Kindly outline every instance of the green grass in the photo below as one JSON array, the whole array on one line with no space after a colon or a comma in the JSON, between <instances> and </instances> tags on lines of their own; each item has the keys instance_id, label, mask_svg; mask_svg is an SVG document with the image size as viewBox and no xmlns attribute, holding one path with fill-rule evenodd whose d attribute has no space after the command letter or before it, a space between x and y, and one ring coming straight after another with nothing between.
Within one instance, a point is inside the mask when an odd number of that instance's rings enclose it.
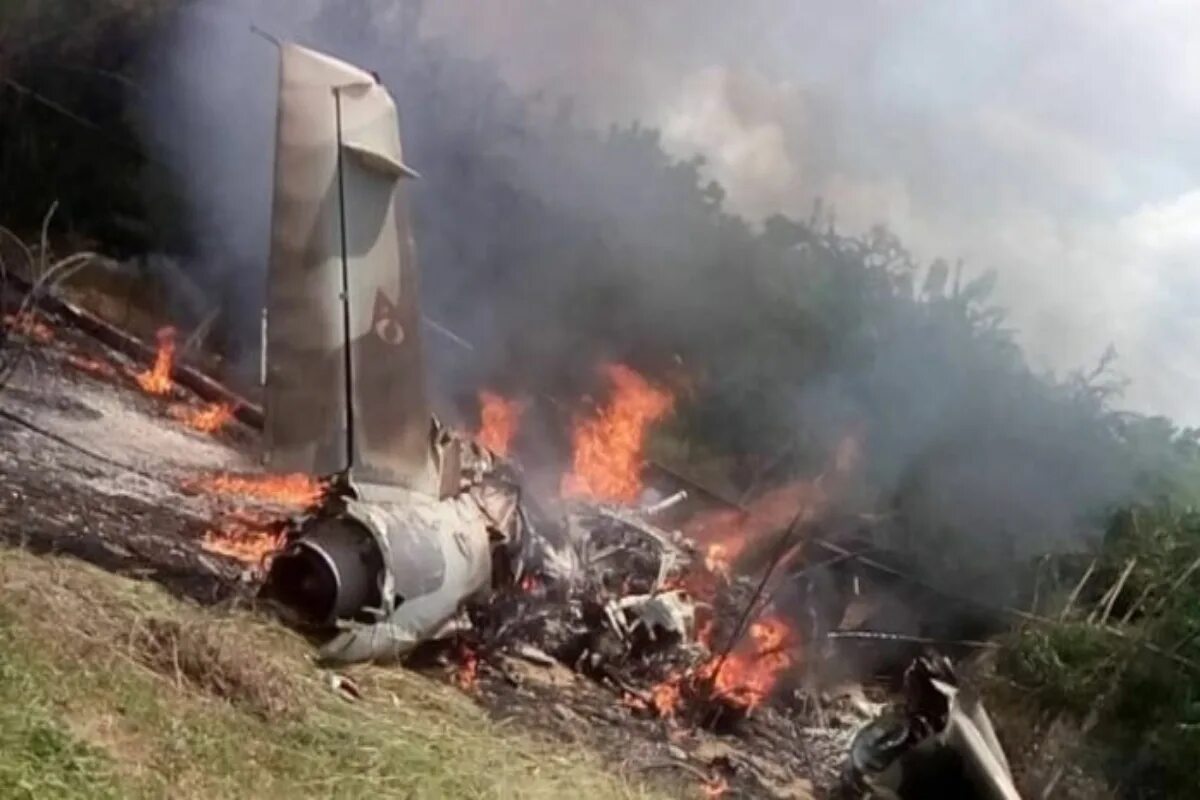
<instances>
[{"instance_id":1,"label":"green grass","mask_svg":"<svg viewBox=\"0 0 1200 800\"><path fill-rule=\"evenodd\" d=\"M450 688L401 669L363 668L352 673L365 697L350 703L329 689L328 676L311 665L309 645L288 631L245 612L219 613L174 600L157 586L114 576L72 560L40 558L18 550L0 549L0 798L60 798L465 798L650 797L649 791L607 773L592 753L497 727L469 699Z\"/></svg>"}]
</instances>

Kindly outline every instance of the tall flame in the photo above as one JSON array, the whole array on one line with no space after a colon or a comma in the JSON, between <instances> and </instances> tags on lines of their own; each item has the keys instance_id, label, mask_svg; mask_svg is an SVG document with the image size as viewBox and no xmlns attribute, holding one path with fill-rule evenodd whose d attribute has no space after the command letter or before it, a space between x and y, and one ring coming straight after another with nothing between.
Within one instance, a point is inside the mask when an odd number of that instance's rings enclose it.
<instances>
[{"instance_id":1,"label":"tall flame","mask_svg":"<svg viewBox=\"0 0 1200 800\"><path fill-rule=\"evenodd\" d=\"M634 370L619 364L604 365L603 371L613 385L613 393L607 405L599 409L594 417L578 420L573 431L573 469L562 479L561 491L564 496L623 502L635 502L642 488L641 475L644 442L649 425L665 416L673 408L674 398L670 393L651 384Z\"/></svg>"},{"instance_id":2,"label":"tall flame","mask_svg":"<svg viewBox=\"0 0 1200 800\"><path fill-rule=\"evenodd\" d=\"M138 383L145 392L155 395L165 395L171 390L171 373L174 359L175 347L175 329L169 326L158 329L156 336L158 347L153 365L149 370L138 373L134 376Z\"/></svg>"},{"instance_id":3,"label":"tall flame","mask_svg":"<svg viewBox=\"0 0 1200 800\"><path fill-rule=\"evenodd\" d=\"M508 455L513 437L517 431L520 417L523 410L522 405L517 401L509 400L498 394L487 390L479 391L481 427L477 437L479 443L499 456L504 457Z\"/></svg>"}]
</instances>

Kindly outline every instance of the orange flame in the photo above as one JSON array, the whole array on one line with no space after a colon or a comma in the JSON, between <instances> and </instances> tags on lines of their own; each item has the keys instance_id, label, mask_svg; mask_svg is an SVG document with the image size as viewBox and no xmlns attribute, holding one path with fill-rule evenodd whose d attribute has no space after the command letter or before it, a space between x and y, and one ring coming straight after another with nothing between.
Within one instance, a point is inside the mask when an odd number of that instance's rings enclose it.
<instances>
[{"instance_id":1,"label":"orange flame","mask_svg":"<svg viewBox=\"0 0 1200 800\"><path fill-rule=\"evenodd\" d=\"M509 453L511 442L517 430L520 417L523 410L522 406L518 401L509 400L498 394L484 390L479 393L481 428L477 436L479 443L501 457L506 457Z\"/></svg>"},{"instance_id":2,"label":"orange flame","mask_svg":"<svg viewBox=\"0 0 1200 800\"><path fill-rule=\"evenodd\" d=\"M478 674L479 658L477 653L468 645L460 642L459 649L459 665L453 680L463 691L474 691L478 686Z\"/></svg>"},{"instance_id":3,"label":"orange flame","mask_svg":"<svg viewBox=\"0 0 1200 800\"><path fill-rule=\"evenodd\" d=\"M317 504L322 498L327 487L325 482L303 474L242 476L220 473L188 481L188 487L217 494L247 497L291 507L304 508Z\"/></svg>"},{"instance_id":4,"label":"orange flame","mask_svg":"<svg viewBox=\"0 0 1200 800\"><path fill-rule=\"evenodd\" d=\"M709 572L726 579L730 577L733 564L751 540L785 529L798 514L811 518L823 512L828 505L831 493L837 494L837 484L830 485L826 479L840 480L853 470L859 456L860 441L855 435L844 437L834 451L831 468L815 480L799 480L766 492L756 499L745 509L719 509L698 514L684 524L684 534L705 547L704 565Z\"/></svg>"},{"instance_id":5,"label":"orange flame","mask_svg":"<svg viewBox=\"0 0 1200 800\"><path fill-rule=\"evenodd\" d=\"M159 329L156 335L158 346L154 363L151 369L136 374L135 378L144 391L153 395L163 395L169 392L171 388L171 374L175 350L175 328L167 326Z\"/></svg>"},{"instance_id":6,"label":"orange flame","mask_svg":"<svg viewBox=\"0 0 1200 800\"><path fill-rule=\"evenodd\" d=\"M235 406L228 403L216 402L207 405L200 409L193 409L183 404L174 404L168 409L171 415L193 429L205 433L212 433L217 431L233 420Z\"/></svg>"},{"instance_id":7,"label":"orange flame","mask_svg":"<svg viewBox=\"0 0 1200 800\"><path fill-rule=\"evenodd\" d=\"M749 709L756 707L770 694L782 673L795 662L792 652L795 643L790 628L782 618L772 616L760 620L751 625L748 638L739 643L726 658L715 657L700 667L696 674L699 679L710 684L713 696L722 698L736 705Z\"/></svg>"},{"instance_id":8,"label":"orange flame","mask_svg":"<svg viewBox=\"0 0 1200 800\"><path fill-rule=\"evenodd\" d=\"M814 510L822 504L825 496L818 482L802 480L772 490L759 497L744 510L734 509L719 509L698 514L684 524L684 534L706 546L705 563L709 570L715 573L728 575L730 565L740 554L751 539L785 528L799 511Z\"/></svg>"},{"instance_id":9,"label":"orange flame","mask_svg":"<svg viewBox=\"0 0 1200 800\"><path fill-rule=\"evenodd\" d=\"M641 490L642 451L648 426L666 415L673 408L674 398L670 393L654 386L630 368L615 363L602 368L615 388L607 406L599 409L595 417L577 421L573 431L573 470L562 478L561 492L564 496L623 502L635 502Z\"/></svg>"},{"instance_id":10,"label":"orange flame","mask_svg":"<svg viewBox=\"0 0 1200 800\"><path fill-rule=\"evenodd\" d=\"M30 340L43 344L48 343L54 339L53 329L41 319L35 311L23 311L16 314L8 314L4 316L3 321L6 327Z\"/></svg>"},{"instance_id":11,"label":"orange flame","mask_svg":"<svg viewBox=\"0 0 1200 800\"><path fill-rule=\"evenodd\" d=\"M677 673L670 676L665 680L654 686L651 690L651 704L656 713L661 717L673 717L677 712L682 702L682 688L686 676L682 673Z\"/></svg>"},{"instance_id":12,"label":"orange flame","mask_svg":"<svg viewBox=\"0 0 1200 800\"><path fill-rule=\"evenodd\" d=\"M218 526L205 532L200 545L207 551L232 558L254 567L263 567L269 558L283 546L287 536L281 527L261 516L244 512L232 515Z\"/></svg>"},{"instance_id":13,"label":"orange flame","mask_svg":"<svg viewBox=\"0 0 1200 800\"><path fill-rule=\"evenodd\" d=\"M665 679L651 688L649 698L629 692L623 693L621 702L626 706L636 711L643 712L651 711L660 717L670 719L674 717L682 703L684 684L688 676L682 670L671 674Z\"/></svg>"}]
</instances>

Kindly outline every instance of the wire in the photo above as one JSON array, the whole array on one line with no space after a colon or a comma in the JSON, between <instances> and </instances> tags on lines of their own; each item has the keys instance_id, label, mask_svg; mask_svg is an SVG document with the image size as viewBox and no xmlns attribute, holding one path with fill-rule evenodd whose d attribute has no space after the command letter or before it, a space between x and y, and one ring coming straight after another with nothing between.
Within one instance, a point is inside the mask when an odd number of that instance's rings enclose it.
<instances>
[{"instance_id":1,"label":"wire","mask_svg":"<svg viewBox=\"0 0 1200 800\"><path fill-rule=\"evenodd\" d=\"M98 461L158 483L161 479L151 474L77 444L63 436L46 429L7 409L0 408L0 417L32 432L47 438L59 444Z\"/></svg>"}]
</instances>

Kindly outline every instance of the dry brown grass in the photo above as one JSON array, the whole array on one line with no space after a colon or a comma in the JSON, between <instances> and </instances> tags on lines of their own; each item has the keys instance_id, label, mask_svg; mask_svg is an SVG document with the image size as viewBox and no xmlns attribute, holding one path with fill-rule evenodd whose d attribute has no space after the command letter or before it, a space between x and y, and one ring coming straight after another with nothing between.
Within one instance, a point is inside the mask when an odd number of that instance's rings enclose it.
<instances>
[{"instance_id":1,"label":"dry brown grass","mask_svg":"<svg viewBox=\"0 0 1200 800\"><path fill-rule=\"evenodd\" d=\"M152 669L172 679L179 688L186 684L207 695L226 700L267 720L299 715L298 692L279 665L260 659L235 630L237 626L230 622L223 623L187 621L166 617L152 616L138 622L124 639L132 656Z\"/></svg>"},{"instance_id":2,"label":"dry brown grass","mask_svg":"<svg viewBox=\"0 0 1200 800\"><path fill-rule=\"evenodd\" d=\"M37 557L19 550L0 549L0 796L40 798L358 798L636 798L653 796L648 790L608 773L593 755L581 748L548 742L494 724L470 700L453 689L404 670L357 669L364 697L352 703L329 689L329 675L313 667L309 645L293 633L244 610L211 611L172 598L154 584L118 577L73 560Z\"/></svg>"}]
</instances>

